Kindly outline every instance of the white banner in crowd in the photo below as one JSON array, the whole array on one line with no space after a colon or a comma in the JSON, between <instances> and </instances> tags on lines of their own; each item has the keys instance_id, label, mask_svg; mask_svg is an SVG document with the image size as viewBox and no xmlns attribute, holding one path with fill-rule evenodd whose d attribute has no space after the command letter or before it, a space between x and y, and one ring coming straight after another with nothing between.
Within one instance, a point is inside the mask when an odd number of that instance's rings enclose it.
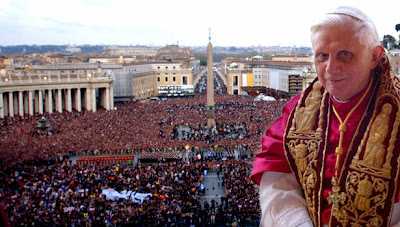
<instances>
[{"instance_id":1,"label":"white banner in crowd","mask_svg":"<svg viewBox=\"0 0 400 227\"><path fill-rule=\"evenodd\" d=\"M130 200L129 199L136 203L142 203L145 199L149 199L152 195L151 193L140 193L132 191L123 190L121 193L113 189L103 189L101 195L105 195L107 200L117 200L121 198L126 200Z\"/></svg>"}]
</instances>

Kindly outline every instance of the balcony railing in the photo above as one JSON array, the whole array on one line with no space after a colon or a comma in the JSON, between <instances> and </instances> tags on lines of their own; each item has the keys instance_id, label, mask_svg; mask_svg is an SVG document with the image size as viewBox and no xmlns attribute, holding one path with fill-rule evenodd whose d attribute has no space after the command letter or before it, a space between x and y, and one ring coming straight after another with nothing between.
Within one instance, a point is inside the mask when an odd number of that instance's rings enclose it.
<instances>
[{"instance_id":1,"label":"balcony railing","mask_svg":"<svg viewBox=\"0 0 400 227\"><path fill-rule=\"evenodd\" d=\"M14 85L19 84L52 83L65 83L77 81L84 82L94 81L98 82L105 81L109 81L113 79L111 75L103 73L103 74L90 73L82 74L78 74L64 73L56 72L54 73L19 73L4 75L0 76L0 85Z\"/></svg>"}]
</instances>

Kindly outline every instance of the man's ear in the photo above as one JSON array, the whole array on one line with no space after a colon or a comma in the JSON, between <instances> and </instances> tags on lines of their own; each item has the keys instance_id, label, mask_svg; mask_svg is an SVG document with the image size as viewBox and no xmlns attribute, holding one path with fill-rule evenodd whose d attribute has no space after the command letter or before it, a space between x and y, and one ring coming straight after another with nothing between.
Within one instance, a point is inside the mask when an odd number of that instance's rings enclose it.
<instances>
[{"instance_id":1,"label":"man's ear","mask_svg":"<svg viewBox=\"0 0 400 227\"><path fill-rule=\"evenodd\" d=\"M381 59L384 52L384 48L380 45L376 46L372 54L371 64L371 68L370 69L372 70L377 66Z\"/></svg>"}]
</instances>

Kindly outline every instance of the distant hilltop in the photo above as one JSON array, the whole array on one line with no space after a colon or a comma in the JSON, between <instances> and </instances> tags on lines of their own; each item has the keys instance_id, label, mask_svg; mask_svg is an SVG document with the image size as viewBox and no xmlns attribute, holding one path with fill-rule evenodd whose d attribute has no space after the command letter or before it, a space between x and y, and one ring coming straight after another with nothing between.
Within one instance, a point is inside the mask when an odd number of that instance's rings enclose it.
<instances>
[{"instance_id":1,"label":"distant hilltop","mask_svg":"<svg viewBox=\"0 0 400 227\"><path fill-rule=\"evenodd\" d=\"M0 46L0 55L10 54L25 53L29 54L30 53L49 53L47 52L55 53L64 52L69 53L68 49L72 49L70 45L17 45L15 46ZM72 46L75 47L80 48L81 53L82 52L91 53L95 52L102 53L103 49L106 45L84 45L80 46Z\"/></svg>"},{"instance_id":2,"label":"distant hilltop","mask_svg":"<svg viewBox=\"0 0 400 227\"><path fill-rule=\"evenodd\" d=\"M144 48L162 48L164 47L144 46L138 45L134 46L100 45L56 45L16 45L14 46L0 46L0 55L14 54L47 53L70 53L74 52L93 53L104 53L104 49L111 47ZM312 47L299 47L263 46L240 47L230 46L214 46L213 49L214 53L222 53L239 54L256 52L259 53L289 53L307 54L312 52ZM189 47L193 53L207 53L207 46L189 46Z\"/></svg>"}]
</instances>

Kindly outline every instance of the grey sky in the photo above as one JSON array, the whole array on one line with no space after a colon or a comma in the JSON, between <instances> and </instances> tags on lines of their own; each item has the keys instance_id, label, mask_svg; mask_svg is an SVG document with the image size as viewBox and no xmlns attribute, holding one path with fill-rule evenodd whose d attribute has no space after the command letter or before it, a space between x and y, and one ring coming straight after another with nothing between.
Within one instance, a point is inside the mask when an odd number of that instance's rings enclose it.
<instances>
[{"instance_id":1,"label":"grey sky","mask_svg":"<svg viewBox=\"0 0 400 227\"><path fill-rule=\"evenodd\" d=\"M395 25L400 23L400 1L338 0L281 0L277 1L267 0L254 1L220 0L205 0L199 1L177 0L139 0L128 1L118 0L63 0L59 1L49 0L0 0L0 45L41 44L54 44L61 45L70 44L141 45L162 45L178 43L183 46L206 46L208 41L208 28L211 27L212 41L214 45L223 46L255 46L259 45L268 46L274 45L287 46L310 46L310 35L309 28L312 21L316 16L340 5L348 5L356 7L362 10L373 19L381 38L388 33L398 39L400 32L395 32Z\"/></svg>"}]
</instances>

